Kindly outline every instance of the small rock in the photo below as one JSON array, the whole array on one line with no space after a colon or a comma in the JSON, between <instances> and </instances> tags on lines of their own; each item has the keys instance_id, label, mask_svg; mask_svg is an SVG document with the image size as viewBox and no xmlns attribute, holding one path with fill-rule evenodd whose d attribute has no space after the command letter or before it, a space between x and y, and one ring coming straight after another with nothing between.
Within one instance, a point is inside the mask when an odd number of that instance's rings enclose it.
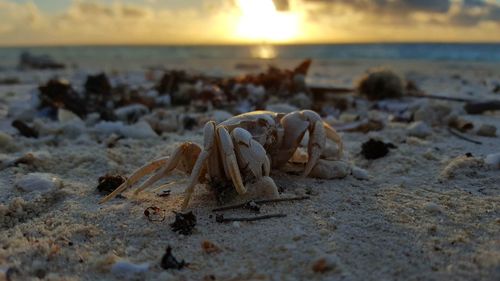
<instances>
[{"instance_id":1,"label":"small rock","mask_svg":"<svg viewBox=\"0 0 500 281\"><path fill-rule=\"evenodd\" d=\"M320 159L311 171L309 176L322 179L337 179L346 177L351 171L351 167L347 162L343 161L332 161L328 160Z\"/></svg>"},{"instance_id":2,"label":"small rock","mask_svg":"<svg viewBox=\"0 0 500 281\"><path fill-rule=\"evenodd\" d=\"M54 190L63 187L63 183L59 178L54 175L46 173L31 173L26 175L19 179L15 182L15 186L21 190L27 192L31 192L35 191L42 192L46 192Z\"/></svg>"},{"instance_id":3,"label":"small rock","mask_svg":"<svg viewBox=\"0 0 500 281\"><path fill-rule=\"evenodd\" d=\"M59 108L57 112L57 117L60 122L66 122L74 120L74 119L81 120L77 115L72 112L71 111L60 108Z\"/></svg>"},{"instance_id":4,"label":"small rock","mask_svg":"<svg viewBox=\"0 0 500 281\"><path fill-rule=\"evenodd\" d=\"M495 126L487 124L484 124L480 126L476 133L476 134L480 136L491 137L496 137L496 133L497 129Z\"/></svg>"},{"instance_id":5,"label":"small rock","mask_svg":"<svg viewBox=\"0 0 500 281\"><path fill-rule=\"evenodd\" d=\"M440 174L440 178L446 180L461 177L469 178L472 177L477 177L477 171L481 170L484 165L485 160L478 158L474 157L465 155L466 156L460 156L453 159L447 164Z\"/></svg>"},{"instance_id":6,"label":"small rock","mask_svg":"<svg viewBox=\"0 0 500 281\"><path fill-rule=\"evenodd\" d=\"M500 153L493 153L495 154L491 154L487 155L484 161L486 164L494 168L499 169L500 169Z\"/></svg>"},{"instance_id":7,"label":"small rock","mask_svg":"<svg viewBox=\"0 0 500 281\"><path fill-rule=\"evenodd\" d=\"M411 137L412 136L420 138L424 138L432 134L432 129L425 123L421 121L416 121L418 122L414 122L409 126L408 127L408 133Z\"/></svg>"},{"instance_id":8,"label":"small rock","mask_svg":"<svg viewBox=\"0 0 500 281\"><path fill-rule=\"evenodd\" d=\"M285 103L278 103L276 104L271 104L266 106L266 110L276 112L284 113L288 113L299 110L300 109L292 105Z\"/></svg>"},{"instance_id":9,"label":"small rock","mask_svg":"<svg viewBox=\"0 0 500 281\"><path fill-rule=\"evenodd\" d=\"M5 152L14 152L19 150L19 148L16 144L14 140L10 135L3 132L0 132L0 151Z\"/></svg>"},{"instance_id":10,"label":"small rock","mask_svg":"<svg viewBox=\"0 0 500 281\"><path fill-rule=\"evenodd\" d=\"M114 113L118 120L126 122L136 122L140 117L149 113L149 108L142 104L132 104L125 106L121 107L114 110Z\"/></svg>"},{"instance_id":11,"label":"small rock","mask_svg":"<svg viewBox=\"0 0 500 281\"><path fill-rule=\"evenodd\" d=\"M423 206L425 210L431 213L438 213L442 212L442 208L437 204L433 202L429 202L425 203L424 206Z\"/></svg>"},{"instance_id":12,"label":"small rock","mask_svg":"<svg viewBox=\"0 0 500 281\"><path fill-rule=\"evenodd\" d=\"M94 128L97 133L108 136L114 133L114 134L121 135L125 137L139 139L144 139L157 137L157 135L151 127L146 121L140 121L133 125L125 125L121 122L114 122L102 121L96 124Z\"/></svg>"},{"instance_id":13,"label":"small rock","mask_svg":"<svg viewBox=\"0 0 500 281\"><path fill-rule=\"evenodd\" d=\"M368 171L367 171L364 169L355 166L353 167L352 168L351 173L353 177L359 180L367 180L370 178L369 175Z\"/></svg>"},{"instance_id":14,"label":"small rock","mask_svg":"<svg viewBox=\"0 0 500 281\"><path fill-rule=\"evenodd\" d=\"M339 258L336 256L327 256L321 258L314 262L312 266L312 270L316 273L325 273L331 271L340 271L340 266Z\"/></svg>"},{"instance_id":15,"label":"small rock","mask_svg":"<svg viewBox=\"0 0 500 281\"><path fill-rule=\"evenodd\" d=\"M238 228L242 227L241 226L241 223L237 221L235 221L232 223L233 227Z\"/></svg>"},{"instance_id":16,"label":"small rock","mask_svg":"<svg viewBox=\"0 0 500 281\"><path fill-rule=\"evenodd\" d=\"M358 92L366 97L370 100L376 100L390 98L398 98L403 96L404 92L404 88L403 81L397 74L390 70L386 69L375 69L369 71L369 73L358 82L357 89Z\"/></svg>"},{"instance_id":17,"label":"small rock","mask_svg":"<svg viewBox=\"0 0 500 281\"><path fill-rule=\"evenodd\" d=\"M149 263L134 264L128 261L123 260L119 261L118 261L112 265L111 269L111 273L118 277L128 278L132 278L135 274L136 275L142 274L148 271L149 267Z\"/></svg>"}]
</instances>

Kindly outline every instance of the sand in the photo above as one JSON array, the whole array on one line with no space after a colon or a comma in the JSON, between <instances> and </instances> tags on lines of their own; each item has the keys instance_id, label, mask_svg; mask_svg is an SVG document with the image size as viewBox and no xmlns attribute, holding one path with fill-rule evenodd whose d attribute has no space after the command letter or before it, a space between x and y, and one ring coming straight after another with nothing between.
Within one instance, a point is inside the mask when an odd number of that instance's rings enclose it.
<instances>
[{"instance_id":1,"label":"sand","mask_svg":"<svg viewBox=\"0 0 500 281\"><path fill-rule=\"evenodd\" d=\"M328 280L500 280L500 170L485 164L483 160L489 154L500 152L500 138L465 134L483 144L471 143L451 135L443 125L434 125L430 136L423 138L409 136L406 124L389 122L383 130L366 134L358 132L342 133L346 151L345 159L369 172L369 180L359 180L350 175L341 179L323 180L292 175L274 170L271 176L283 190L282 196L310 194L310 200L265 204L260 214L285 213L287 217L251 222L218 224L211 209L217 206L214 197L203 188L197 189L190 206L198 220L193 235L184 236L173 232L168 225L174 221L174 211L179 211L186 177L179 173L165 181L172 193L169 197L158 197L151 191L135 196L130 192L103 205L97 204L102 195L96 192L97 178L109 172L127 174L152 159L169 154L183 141L194 141L201 144L203 139L201 129L181 133L166 133L156 138L138 139L124 138L111 148L87 131L74 138L62 135L30 139L19 136L9 125L11 120L5 114L0 117L1 132L13 138L2 143L1 160L12 159L31 151L37 159L33 165L20 165L0 170L0 268L4 274L10 268L12 280ZM350 86L368 67L386 65L415 80L428 93L465 97L499 99L491 90L493 83L500 81L500 68L490 64L358 61L341 61L316 64L309 79L316 83L333 83L340 86ZM20 106L18 102L51 73L24 72L13 74L21 76L22 85L0 85L2 107ZM64 185L28 193L16 187L16 181L32 172L49 173L60 179ZM382 158L367 161L360 155L361 144L371 138L378 138L398 146ZM169 244L175 257L191 264L187 268L163 270L159 262ZM475 124L490 124L500 129L499 115L494 113L472 116L460 114ZM152 223L144 216L144 210L152 205L165 210L165 221ZM111 268L116 261L148 265L139 268ZM201 246L206 239L221 249L215 253L206 253ZM253 216L249 210L224 211L225 216ZM70 70L63 73L73 79L78 79L79 70ZM120 276L127 269L139 271L126 277ZM444 102L453 109L462 104Z\"/></svg>"}]
</instances>

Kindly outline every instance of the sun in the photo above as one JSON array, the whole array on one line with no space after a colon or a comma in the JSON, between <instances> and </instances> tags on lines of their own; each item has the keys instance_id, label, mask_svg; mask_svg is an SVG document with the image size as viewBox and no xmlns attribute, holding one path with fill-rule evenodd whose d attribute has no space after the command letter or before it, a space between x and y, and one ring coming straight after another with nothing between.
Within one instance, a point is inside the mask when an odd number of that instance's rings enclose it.
<instances>
[{"instance_id":1,"label":"sun","mask_svg":"<svg viewBox=\"0 0 500 281\"><path fill-rule=\"evenodd\" d=\"M241 13L236 28L236 37L243 40L274 43L285 42L290 42L299 35L299 19L298 15L290 11L285 12L277 11L275 6L272 0L236 0Z\"/></svg>"}]
</instances>

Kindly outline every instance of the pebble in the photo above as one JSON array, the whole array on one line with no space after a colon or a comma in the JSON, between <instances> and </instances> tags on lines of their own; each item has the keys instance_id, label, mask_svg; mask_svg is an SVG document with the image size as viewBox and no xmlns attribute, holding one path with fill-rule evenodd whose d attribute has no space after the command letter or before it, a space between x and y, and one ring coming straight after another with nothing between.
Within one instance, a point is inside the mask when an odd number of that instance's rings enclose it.
<instances>
[{"instance_id":1,"label":"pebble","mask_svg":"<svg viewBox=\"0 0 500 281\"><path fill-rule=\"evenodd\" d=\"M351 171L351 167L347 162L341 161L331 161L320 159L316 165L311 172L309 176L322 179L334 179L343 178L347 176Z\"/></svg>"},{"instance_id":2,"label":"pebble","mask_svg":"<svg viewBox=\"0 0 500 281\"><path fill-rule=\"evenodd\" d=\"M133 278L135 274L136 275L141 274L147 272L149 268L149 263L134 264L130 262L124 260L120 260L113 264L111 268L111 273L118 277Z\"/></svg>"},{"instance_id":3,"label":"pebble","mask_svg":"<svg viewBox=\"0 0 500 281\"><path fill-rule=\"evenodd\" d=\"M368 171L367 171L364 169L354 166L352 169L351 173L353 177L359 180L367 180L370 178L369 175Z\"/></svg>"},{"instance_id":4,"label":"pebble","mask_svg":"<svg viewBox=\"0 0 500 281\"><path fill-rule=\"evenodd\" d=\"M35 192L33 191L42 192L47 192L58 189L63 187L62 181L56 176L52 174L45 173L41 173L35 172L37 173L31 173L22 177L15 182L15 186L21 190L27 192Z\"/></svg>"},{"instance_id":5,"label":"pebble","mask_svg":"<svg viewBox=\"0 0 500 281\"><path fill-rule=\"evenodd\" d=\"M81 120L77 115L72 112L71 111L60 108L59 108L57 112L57 115L58 121L62 122L66 122L77 119L77 120Z\"/></svg>"},{"instance_id":6,"label":"pebble","mask_svg":"<svg viewBox=\"0 0 500 281\"><path fill-rule=\"evenodd\" d=\"M431 213L440 213L442 210L442 208L437 204L433 202L429 202L425 203L424 206L423 206L425 210Z\"/></svg>"},{"instance_id":7,"label":"pebble","mask_svg":"<svg viewBox=\"0 0 500 281\"><path fill-rule=\"evenodd\" d=\"M486 156L485 160L484 160L486 164L494 168L499 169L500 169L500 153L493 153L495 154L490 154Z\"/></svg>"},{"instance_id":8,"label":"pebble","mask_svg":"<svg viewBox=\"0 0 500 281\"><path fill-rule=\"evenodd\" d=\"M232 226L236 228L240 228L241 227L241 223L237 221L234 221L232 224Z\"/></svg>"},{"instance_id":9,"label":"pebble","mask_svg":"<svg viewBox=\"0 0 500 281\"><path fill-rule=\"evenodd\" d=\"M408 126L407 131L408 129L408 135L420 138L425 138L430 135L432 134L432 129L425 123L421 121L416 121L418 122L413 122L412 124Z\"/></svg>"},{"instance_id":10,"label":"pebble","mask_svg":"<svg viewBox=\"0 0 500 281\"><path fill-rule=\"evenodd\" d=\"M320 258L314 262L312 266L312 270L317 273L325 273L331 271L340 271L340 261L338 257L333 255L329 255Z\"/></svg>"},{"instance_id":11,"label":"pebble","mask_svg":"<svg viewBox=\"0 0 500 281\"><path fill-rule=\"evenodd\" d=\"M487 124L484 124L480 126L476 133L476 134L480 136L491 137L496 137L496 133L497 129L495 126Z\"/></svg>"},{"instance_id":12,"label":"pebble","mask_svg":"<svg viewBox=\"0 0 500 281\"><path fill-rule=\"evenodd\" d=\"M13 138L10 135L3 132L0 132L0 151L7 152L14 152L19 150L19 149L15 143Z\"/></svg>"},{"instance_id":13,"label":"pebble","mask_svg":"<svg viewBox=\"0 0 500 281\"><path fill-rule=\"evenodd\" d=\"M126 125L121 122L114 122L102 121L95 125L94 129L97 133L102 134L108 136L114 133L114 134L121 135L128 138L143 139L152 138L157 137L157 135L146 121L140 121L132 125Z\"/></svg>"},{"instance_id":14,"label":"pebble","mask_svg":"<svg viewBox=\"0 0 500 281\"><path fill-rule=\"evenodd\" d=\"M133 104L121 107L114 110L114 113L118 119L118 120L122 121L127 122L131 120L137 120L142 116L150 112L149 111L149 110L145 105L141 104Z\"/></svg>"},{"instance_id":15,"label":"pebble","mask_svg":"<svg viewBox=\"0 0 500 281\"><path fill-rule=\"evenodd\" d=\"M294 111L298 111L299 109L298 107L285 103L279 103L275 104L271 104L266 106L266 110L275 112L284 113L289 113Z\"/></svg>"}]
</instances>

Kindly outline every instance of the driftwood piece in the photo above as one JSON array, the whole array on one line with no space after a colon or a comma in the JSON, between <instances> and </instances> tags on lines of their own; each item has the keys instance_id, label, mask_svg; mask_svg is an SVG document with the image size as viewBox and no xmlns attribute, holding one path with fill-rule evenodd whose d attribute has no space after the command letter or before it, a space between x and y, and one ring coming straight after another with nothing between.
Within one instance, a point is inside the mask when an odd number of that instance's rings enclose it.
<instances>
[{"instance_id":1,"label":"driftwood piece","mask_svg":"<svg viewBox=\"0 0 500 281\"><path fill-rule=\"evenodd\" d=\"M489 111L500 110L500 101L489 101L475 102L471 101L466 103L464 107L465 111L469 114L481 114L485 112L485 111Z\"/></svg>"}]
</instances>

